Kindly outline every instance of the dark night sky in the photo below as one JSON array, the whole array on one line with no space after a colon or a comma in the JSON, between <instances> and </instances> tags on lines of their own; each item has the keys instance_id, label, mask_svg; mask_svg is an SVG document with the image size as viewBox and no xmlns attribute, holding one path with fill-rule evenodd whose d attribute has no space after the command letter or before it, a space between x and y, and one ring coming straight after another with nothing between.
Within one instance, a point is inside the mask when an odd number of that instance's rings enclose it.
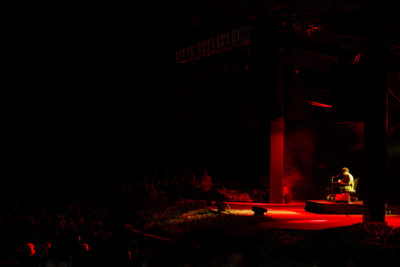
<instances>
[{"instance_id":1,"label":"dark night sky","mask_svg":"<svg viewBox=\"0 0 400 267\"><path fill-rule=\"evenodd\" d=\"M3 140L6 175L17 181L49 179L53 177L74 177L78 180L82 178L139 173L158 164L169 164L174 158L184 158L176 148L181 144L182 132L174 83L174 62L175 42L178 38L175 28L175 16L196 8L172 3L158 4L143 2L124 5L89 3L73 6L59 4L47 5L15 6L8 12L4 42L5 66L3 89Z\"/></svg>"},{"instance_id":2,"label":"dark night sky","mask_svg":"<svg viewBox=\"0 0 400 267\"><path fill-rule=\"evenodd\" d=\"M4 138L7 173L14 181L39 181L61 177L76 181L93 180L87 177L108 177L121 174L138 175L154 168L179 165L188 156L182 153L184 129L180 120L179 100L175 87L174 59L176 34L175 25L177 16L195 8L193 7L168 3L157 5L145 2L132 4L83 4L79 6L16 6L9 15L7 35L7 85L4 124ZM194 153L200 158L208 154L204 149ZM187 144L196 146L196 140L186 138Z\"/></svg>"},{"instance_id":3,"label":"dark night sky","mask_svg":"<svg viewBox=\"0 0 400 267\"><path fill-rule=\"evenodd\" d=\"M161 142L154 134L160 129L163 119L172 118L162 105L168 98L169 78L168 65L167 14L161 15L161 7L151 10L148 4L137 4L129 6L98 4L83 4L79 6L47 5L39 6L35 3L30 6L18 6L10 8L5 35L5 81L3 85L3 139L6 174L17 179L39 179L56 176L78 176L82 177L133 172L149 160Z\"/></svg>"}]
</instances>

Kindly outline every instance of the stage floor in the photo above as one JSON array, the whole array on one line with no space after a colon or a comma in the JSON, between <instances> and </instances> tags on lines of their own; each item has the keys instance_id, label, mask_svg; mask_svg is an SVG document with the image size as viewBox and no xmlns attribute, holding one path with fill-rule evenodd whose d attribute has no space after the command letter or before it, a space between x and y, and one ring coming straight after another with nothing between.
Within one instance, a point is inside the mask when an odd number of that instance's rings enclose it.
<instances>
[{"instance_id":1,"label":"stage floor","mask_svg":"<svg viewBox=\"0 0 400 267\"><path fill-rule=\"evenodd\" d=\"M264 215L273 219L273 220L261 223L260 226L287 229L318 230L325 229L348 226L355 224L362 223L363 219L363 214L322 214L310 212L305 210L306 202L293 202L289 204L250 203L230 202L224 202L229 204L231 213L233 214L253 216L254 214L251 210L253 206L263 207L269 211ZM393 227L400 227L400 215L386 215L386 222Z\"/></svg>"},{"instance_id":2,"label":"stage floor","mask_svg":"<svg viewBox=\"0 0 400 267\"><path fill-rule=\"evenodd\" d=\"M325 200L308 200L306 201L305 210L307 211L315 213L328 214L363 214L363 201L357 201L349 203L338 203Z\"/></svg>"}]
</instances>

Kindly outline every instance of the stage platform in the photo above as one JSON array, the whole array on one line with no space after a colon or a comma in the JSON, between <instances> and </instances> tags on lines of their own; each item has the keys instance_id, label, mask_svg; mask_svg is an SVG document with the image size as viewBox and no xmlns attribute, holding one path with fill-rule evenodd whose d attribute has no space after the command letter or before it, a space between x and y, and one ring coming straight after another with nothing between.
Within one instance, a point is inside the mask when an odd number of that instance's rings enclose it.
<instances>
[{"instance_id":1,"label":"stage platform","mask_svg":"<svg viewBox=\"0 0 400 267\"><path fill-rule=\"evenodd\" d=\"M329 201L323 200L306 200L305 210L309 212L321 214L363 214L363 201L357 201L349 203L337 203Z\"/></svg>"}]
</instances>

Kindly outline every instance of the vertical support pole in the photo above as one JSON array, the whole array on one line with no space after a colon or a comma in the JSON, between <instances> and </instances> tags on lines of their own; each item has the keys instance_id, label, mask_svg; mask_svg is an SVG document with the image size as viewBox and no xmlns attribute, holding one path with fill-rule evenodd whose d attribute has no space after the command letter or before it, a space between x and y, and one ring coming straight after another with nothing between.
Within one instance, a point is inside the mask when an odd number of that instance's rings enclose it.
<instances>
[{"instance_id":1,"label":"vertical support pole","mask_svg":"<svg viewBox=\"0 0 400 267\"><path fill-rule=\"evenodd\" d=\"M385 56L385 43L384 24L382 20L382 11L380 6L386 6L382 3L378 5L369 3L368 9L369 15L369 34L367 42L367 56L368 62L366 75L367 85L365 89L366 95L365 139L367 175L364 182L365 191L363 223L376 222L385 222L385 202L387 166L386 144L387 136L387 96Z\"/></svg>"},{"instance_id":2,"label":"vertical support pole","mask_svg":"<svg viewBox=\"0 0 400 267\"><path fill-rule=\"evenodd\" d=\"M282 185L284 173L284 116L282 116L272 121L271 120L270 152L270 203L283 203L282 192Z\"/></svg>"},{"instance_id":3,"label":"vertical support pole","mask_svg":"<svg viewBox=\"0 0 400 267\"><path fill-rule=\"evenodd\" d=\"M277 100L279 101L279 105L282 111L282 115L279 117L271 121L270 126L270 203L283 203L283 185L285 174L285 119L286 115L285 106L285 79L285 62L286 50L282 48L275 48L276 58L276 62L275 66L276 80L275 79Z\"/></svg>"}]
</instances>

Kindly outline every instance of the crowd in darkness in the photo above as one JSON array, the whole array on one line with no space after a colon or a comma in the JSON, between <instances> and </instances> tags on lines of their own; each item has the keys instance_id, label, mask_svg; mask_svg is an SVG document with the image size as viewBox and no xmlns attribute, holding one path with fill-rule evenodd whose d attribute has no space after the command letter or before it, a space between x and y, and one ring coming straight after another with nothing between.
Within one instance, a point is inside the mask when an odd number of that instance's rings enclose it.
<instances>
[{"instance_id":1,"label":"crowd in darkness","mask_svg":"<svg viewBox=\"0 0 400 267\"><path fill-rule=\"evenodd\" d=\"M109 249L113 246L113 223L112 212L113 208L106 199L94 199L89 196L82 198L57 196L53 195L45 197L46 194L31 193L15 194L2 200L0 204L0 233L3 238L0 239L0 266L53 266L57 266L55 262L70 263L74 266L86 266L87 262L96 262L95 266L111 266L112 256ZM125 206L125 211L134 216L142 209L151 209L161 204L166 205L181 198L200 199L209 199L212 189L212 180L206 169L200 172L197 177L194 172L186 170L169 176L169 170L165 169L160 172L155 170L149 175L124 179L117 193L121 201L120 205Z\"/></svg>"},{"instance_id":2,"label":"crowd in darkness","mask_svg":"<svg viewBox=\"0 0 400 267\"><path fill-rule=\"evenodd\" d=\"M111 220L108 209L103 205L92 200L84 201L72 201L68 203L62 203L62 201L50 201L43 199L37 199L33 197L22 196L16 200L2 201L0 220L1 237L0 246L0 266L50 266L51 262L68 263L74 262L74 266L83 266L85 259L94 258L107 262L107 245L111 240L112 233L111 228Z\"/></svg>"},{"instance_id":3,"label":"crowd in darkness","mask_svg":"<svg viewBox=\"0 0 400 267\"><path fill-rule=\"evenodd\" d=\"M213 186L212 179L206 168L202 173L197 173L197 177L194 171L183 170L181 173L177 172L170 176L169 170L164 168L162 172L154 171L153 176L144 176L138 183L137 187L139 196L144 202L147 207L154 205L162 201L169 200L175 200L179 198L209 199L211 197Z\"/></svg>"}]
</instances>

